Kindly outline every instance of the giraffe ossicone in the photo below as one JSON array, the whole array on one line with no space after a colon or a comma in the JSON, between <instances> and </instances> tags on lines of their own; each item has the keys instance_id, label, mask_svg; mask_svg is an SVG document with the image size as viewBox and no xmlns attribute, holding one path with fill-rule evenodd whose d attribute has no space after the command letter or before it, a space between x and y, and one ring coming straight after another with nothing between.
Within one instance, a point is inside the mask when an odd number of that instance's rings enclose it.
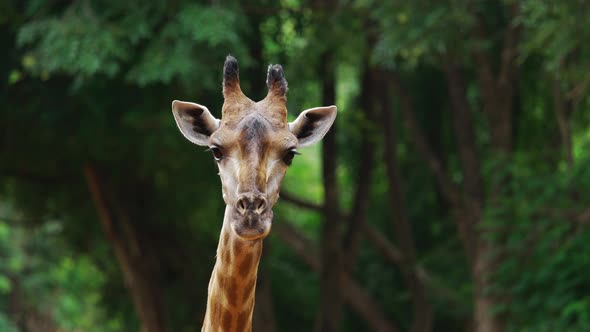
<instances>
[{"instance_id":1,"label":"giraffe ossicone","mask_svg":"<svg viewBox=\"0 0 590 332\"><path fill-rule=\"evenodd\" d=\"M262 248L262 241L271 231L273 215L272 209L278 199L281 182L299 147L307 146L317 142L328 132L336 117L336 106L318 107L303 111L292 123L287 122L286 94L288 85L281 65L269 65L267 75L268 94L263 100L255 102L245 96L240 87L238 61L231 56L227 56L223 69L223 94L222 119L216 119L204 105L176 100L172 103L173 115L180 131L188 140L196 144L209 147L218 166L221 179L223 196L226 206L217 252L217 257L209 285L207 307L202 331L251 331L257 270Z\"/></svg>"}]
</instances>

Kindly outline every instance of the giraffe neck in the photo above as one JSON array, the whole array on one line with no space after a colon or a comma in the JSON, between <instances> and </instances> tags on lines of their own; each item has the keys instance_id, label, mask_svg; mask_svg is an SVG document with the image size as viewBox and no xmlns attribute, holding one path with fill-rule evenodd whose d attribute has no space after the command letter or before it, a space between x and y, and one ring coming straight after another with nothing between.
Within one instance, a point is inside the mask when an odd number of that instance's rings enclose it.
<instances>
[{"instance_id":1,"label":"giraffe neck","mask_svg":"<svg viewBox=\"0 0 590 332\"><path fill-rule=\"evenodd\" d=\"M227 206L218 246L216 261L209 284L207 307L202 332L218 331L223 332L234 332L251 331L257 272L262 250L262 239L251 241L247 241L240 238L234 233L229 224L229 209Z\"/></svg>"}]
</instances>

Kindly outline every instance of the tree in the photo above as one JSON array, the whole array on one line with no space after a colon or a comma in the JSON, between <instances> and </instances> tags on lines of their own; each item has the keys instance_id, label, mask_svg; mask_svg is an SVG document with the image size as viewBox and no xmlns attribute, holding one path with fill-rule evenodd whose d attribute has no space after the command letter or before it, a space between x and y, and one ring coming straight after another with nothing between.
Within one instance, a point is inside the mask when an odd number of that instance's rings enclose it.
<instances>
[{"instance_id":1,"label":"tree","mask_svg":"<svg viewBox=\"0 0 590 332\"><path fill-rule=\"evenodd\" d=\"M297 156L285 179L269 243L272 250L264 253L255 317L257 330L388 331L588 331L587 271L589 159L588 77L587 20L590 10L583 0L557 4L539 0L491 2L309 1L207 3L183 1L141 2L91 1L2 3L0 42L6 51L0 55L0 180L0 257L17 257L21 249L33 258L26 273L0 266L0 292L13 296L0 299L0 329L21 328L25 320L43 313L49 322L63 329L175 331L194 330L204 313L207 285L217 240L223 203L209 154L188 152L168 110L172 99L192 100L208 106L215 114L221 103L221 62L229 52L240 60L245 92L256 98L264 93L264 71L268 63L283 63L290 86L288 108L293 111L321 103L339 105L338 124L325 139L323 147L307 149ZM36 289L54 295L52 301L29 294L24 284L43 279ZM2 205L19 212L3 214ZM16 318L15 311L30 313Z\"/></svg>"}]
</instances>

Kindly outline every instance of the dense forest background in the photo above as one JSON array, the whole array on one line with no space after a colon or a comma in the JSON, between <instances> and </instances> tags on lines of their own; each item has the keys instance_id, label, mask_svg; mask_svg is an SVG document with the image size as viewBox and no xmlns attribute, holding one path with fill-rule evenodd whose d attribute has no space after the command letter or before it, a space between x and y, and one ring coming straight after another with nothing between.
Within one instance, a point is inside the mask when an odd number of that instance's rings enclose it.
<instances>
[{"instance_id":1,"label":"dense forest background","mask_svg":"<svg viewBox=\"0 0 590 332\"><path fill-rule=\"evenodd\" d=\"M264 97L267 64L282 63L289 83L288 105L291 119L307 107L335 104L340 108L337 122L321 145L302 150L287 173L260 268L254 326L255 332L294 331L590 331L590 102L590 2L582 0L461 1L337 0L226 1L2 0L0 8L0 332L73 331L199 331L223 213L220 184L211 155L186 141L176 128L169 105L174 98L205 104L220 117L222 65L227 53L240 60L242 89L254 100Z\"/></svg>"}]
</instances>

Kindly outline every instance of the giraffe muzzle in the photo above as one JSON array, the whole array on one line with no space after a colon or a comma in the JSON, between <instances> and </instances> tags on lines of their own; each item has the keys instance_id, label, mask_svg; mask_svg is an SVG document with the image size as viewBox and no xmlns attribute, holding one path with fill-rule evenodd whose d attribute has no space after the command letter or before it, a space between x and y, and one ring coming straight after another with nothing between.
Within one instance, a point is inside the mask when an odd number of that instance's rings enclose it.
<instances>
[{"instance_id":1,"label":"giraffe muzzle","mask_svg":"<svg viewBox=\"0 0 590 332\"><path fill-rule=\"evenodd\" d=\"M239 196L234 209L234 216L232 224L233 228L238 235L245 239L251 240L264 237L269 233L271 226L273 215L272 209L269 208L267 200L263 195L243 194Z\"/></svg>"},{"instance_id":2,"label":"giraffe muzzle","mask_svg":"<svg viewBox=\"0 0 590 332\"><path fill-rule=\"evenodd\" d=\"M244 216L252 214L263 215L266 210L268 205L266 198L262 195L256 195L242 194L238 199L236 204L236 208L239 213Z\"/></svg>"}]
</instances>

